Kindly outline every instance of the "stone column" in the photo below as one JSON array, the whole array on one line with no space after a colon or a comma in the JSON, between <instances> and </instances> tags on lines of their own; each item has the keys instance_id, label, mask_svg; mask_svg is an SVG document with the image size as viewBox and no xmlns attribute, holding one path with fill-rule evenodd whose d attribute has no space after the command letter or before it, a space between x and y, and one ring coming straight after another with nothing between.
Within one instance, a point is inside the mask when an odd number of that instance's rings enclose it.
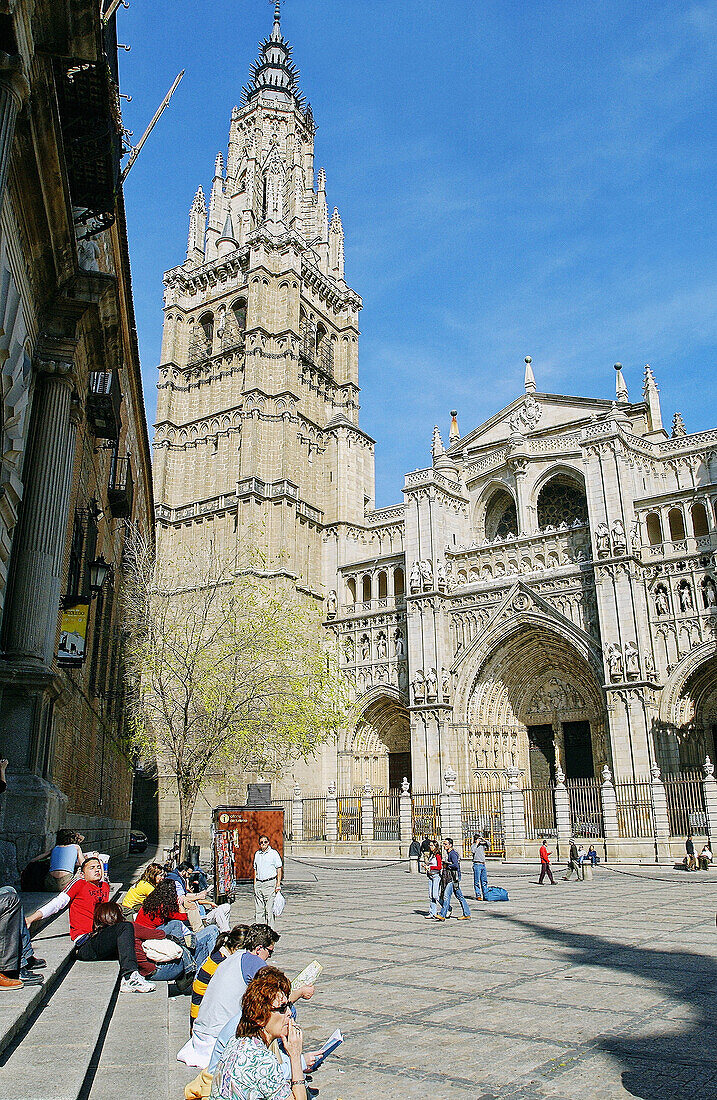
<instances>
[{"instance_id":1,"label":"stone column","mask_svg":"<svg viewBox=\"0 0 717 1100\"><path fill-rule=\"evenodd\" d=\"M556 768L556 784L554 793L556 822L558 838L558 842L564 844L566 853L571 835L571 827L569 798L565 782L565 775L559 763Z\"/></svg>"},{"instance_id":2,"label":"stone column","mask_svg":"<svg viewBox=\"0 0 717 1100\"><path fill-rule=\"evenodd\" d=\"M711 845L712 843L712 838L717 838L717 782L714 777L714 766L707 755L704 765L704 770L703 787L705 803L707 814L707 829Z\"/></svg>"},{"instance_id":3,"label":"stone column","mask_svg":"<svg viewBox=\"0 0 717 1100\"><path fill-rule=\"evenodd\" d=\"M70 363L41 361L37 365L38 371L26 465L25 487L20 521L15 539L11 594L5 620L5 652L7 660L49 670L53 659L58 619L64 550L68 524L68 509L74 464L76 428L71 412L73 381Z\"/></svg>"},{"instance_id":4,"label":"stone column","mask_svg":"<svg viewBox=\"0 0 717 1100\"><path fill-rule=\"evenodd\" d=\"M441 834L443 838L449 837L453 839L454 847L462 853L462 822L461 795L455 791L455 785L457 781L457 774L449 763L444 773L444 789L439 798Z\"/></svg>"},{"instance_id":5,"label":"stone column","mask_svg":"<svg viewBox=\"0 0 717 1100\"><path fill-rule=\"evenodd\" d=\"M657 859L664 855L669 855L667 844L670 834L670 828L665 788L661 778L661 772L656 762L651 765L651 795L655 836L655 852Z\"/></svg>"},{"instance_id":6,"label":"stone column","mask_svg":"<svg viewBox=\"0 0 717 1100\"><path fill-rule=\"evenodd\" d=\"M23 104L29 93L29 84L22 70L22 61L20 57L0 51L0 212L2 207L17 118Z\"/></svg>"},{"instance_id":7,"label":"stone column","mask_svg":"<svg viewBox=\"0 0 717 1100\"><path fill-rule=\"evenodd\" d=\"M518 784L521 773L519 769L515 767L507 768L508 787L502 794L503 823L505 840L520 843L524 842L526 838L525 810L524 795Z\"/></svg>"},{"instance_id":8,"label":"stone column","mask_svg":"<svg viewBox=\"0 0 717 1100\"><path fill-rule=\"evenodd\" d=\"M412 803L408 779L404 777L401 789L399 807L400 835L400 839L402 843L410 844L413 838L412 817Z\"/></svg>"},{"instance_id":9,"label":"stone column","mask_svg":"<svg viewBox=\"0 0 717 1100\"><path fill-rule=\"evenodd\" d=\"M292 797L292 841L294 844L303 841L303 802L301 789L298 784L295 784Z\"/></svg>"},{"instance_id":10,"label":"stone column","mask_svg":"<svg viewBox=\"0 0 717 1100\"><path fill-rule=\"evenodd\" d=\"M338 811L336 789L336 784L333 782L329 784L326 802L326 817L325 821L326 837L327 843L332 844L336 844L338 837Z\"/></svg>"},{"instance_id":11,"label":"stone column","mask_svg":"<svg viewBox=\"0 0 717 1100\"><path fill-rule=\"evenodd\" d=\"M601 797L605 850L607 859L607 845L609 841L617 841L619 837L619 831L616 796L610 769L604 764L602 771Z\"/></svg>"},{"instance_id":12,"label":"stone column","mask_svg":"<svg viewBox=\"0 0 717 1100\"><path fill-rule=\"evenodd\" d=\"M361 813L362 820L361 833L363 841L373 842L374 838L373 788L367 780L362 790Z\"/></svg>"}]
</instances>

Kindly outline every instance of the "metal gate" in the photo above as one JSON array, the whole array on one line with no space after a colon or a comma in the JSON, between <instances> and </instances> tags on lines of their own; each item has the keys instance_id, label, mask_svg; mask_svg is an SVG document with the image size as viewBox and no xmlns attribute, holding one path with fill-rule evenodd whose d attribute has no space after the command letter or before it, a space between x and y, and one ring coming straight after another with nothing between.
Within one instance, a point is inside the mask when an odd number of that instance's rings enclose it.
<instances>
[{"instance_id":1,"label":"metal gate","mask_svg":"<svg viewBox=\"0 0 717 1100\"><path fill-rule=\"evenodd\" d=\"M469 856L474 834L482 834L489 843L487 855L503 858L505 854L505 842L503 821L502 790L479 790L463 792L461 796L463 853L465 857Z\"/></svg>"},{"instance_id":2,"label":"metal gate","mask_svg":"<svg viewBox=\"0 0 717 1100\"><path fill-rule=\"evenodd\" d=\"M412 795L412 836L421 838L425 837L436 838L440 837L439 796L437 792L414 793Z\"/></svg>"}]
</instances>

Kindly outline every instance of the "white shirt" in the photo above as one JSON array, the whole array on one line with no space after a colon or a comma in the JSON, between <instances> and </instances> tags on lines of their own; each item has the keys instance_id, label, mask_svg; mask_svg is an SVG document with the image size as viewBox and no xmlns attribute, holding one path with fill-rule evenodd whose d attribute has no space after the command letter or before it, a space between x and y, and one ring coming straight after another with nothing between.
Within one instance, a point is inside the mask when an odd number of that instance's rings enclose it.
<instances>
[{"instance_id":1,"label":"white shirt","mask_svg":"<svg viewBox=\"0 0 717 1100\"><path fill-rule=\"evenodd\" d=\"M282 861L277 851L270 847L265 850L261 850L257 851L254 857L254 866L256 879L261 880L268 880L276 877L276 873L282 866Z\"/></svg>"}]
</instances>

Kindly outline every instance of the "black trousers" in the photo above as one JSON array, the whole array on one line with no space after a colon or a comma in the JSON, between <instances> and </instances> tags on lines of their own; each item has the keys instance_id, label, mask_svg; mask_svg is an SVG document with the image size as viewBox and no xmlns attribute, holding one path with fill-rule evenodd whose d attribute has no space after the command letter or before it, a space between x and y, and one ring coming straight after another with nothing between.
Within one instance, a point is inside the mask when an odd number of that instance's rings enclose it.
<instances>
[{"instance_id":1,"label":"black trousers","mask_svg":"<svg viewBox=\"0 0 717 1100\"><path fill-rule=\"evenodd\" d=\"M0 891L0 972L6 974L10 971L19 971L21 964L21 952L22 948L21 929L23 914L20 898L16 891L8 889Z\"/></svg>"},{"instance_id":2,"label":"black trousers","mask_svg":"<svg viewBox=\"0 0 717 1100\"><path fill-rule=\"evenodd\" d=\"M77 949L77 959L89 962L118 958L122 977L128 977L138 969L135 948L134 925L130 922L124 921L114 925L106 926L91 934Z\"/></svg>"},{"instance_id":3,"label":"black trousers","mask_svg":"<svg viewBox=\"0 0 717 1100\"><path fill-rule=\"evenodd\" d=\"M546 874L547 874L551 883L554 883L554 881L551 868L549 863L541 862L541 870L539 880L539 884L542 884Z\"/></svg>"}]
</instances>

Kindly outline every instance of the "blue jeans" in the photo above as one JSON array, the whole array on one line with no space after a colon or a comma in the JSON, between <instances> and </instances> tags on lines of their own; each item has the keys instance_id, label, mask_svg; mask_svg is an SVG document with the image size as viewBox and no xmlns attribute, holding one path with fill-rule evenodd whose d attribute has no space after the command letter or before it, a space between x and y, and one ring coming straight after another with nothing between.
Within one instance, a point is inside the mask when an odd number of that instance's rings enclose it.
<instances>
[{"instance_id":1,"label":"blue jeans","mask_svg":"<svg viewBox=\"0 0 717 1100\"><path fill-rule=\"evenodd\" d=\"M488 885L486 865L482 863L473 863L474 885L474 892L476 899L482 898L482 900L487 900L487 891Z\"/></svg>"},{"instance_id":2,"label":"blue jeans","mask_svg":"<svg viewBox=\"0 0 717 1100\"><path fill-rule=\"evenodd\" d=\"M436 915L438 908L440 893L440 874L436 874L428 877L429 914L432 917Z\"/></svg>"},{"instance_id":3,"label":"blue jeans","mask_svg":"<svg viewBox=\"0 0 717 1100\"><path fill-rule=\"evenodd\" d=\"M194 957L197 970L201 968L211 952L220 932L216 925L212 925L203 928L195 933L196 939L196 948L194 952ZM160 927L167 933L182 939L189 929L189 925L179 920L170 920Z\"/></svg>"},{"instance_id":4,"label":"blue jeans","mask_svg":"<svg viewBox=\"0 0 717 1100\"><path fill-rule=\"evenodd\" d=\"M188 971L194 969L194 961L191 953L186 946L182 946L182 957L176 960L156 965L155 971L149 978L150 981L171 981Z\"/></svg>"},{"instance_id":5,"label":"blue jeans","mask_svg":"<svg viewBox=\"0 0 717 1100\"><path fill-rule=\"evenodd\" d=\"M458 882L454 884L452 880L447 884L444 894L444 902L440 914L444 919L447 915L451 899L454 892L461 905L464 916L470 916L470 910L466 900L463 895L459 885L460 879L460 875Z\"/></svg>"}]
</instances>

